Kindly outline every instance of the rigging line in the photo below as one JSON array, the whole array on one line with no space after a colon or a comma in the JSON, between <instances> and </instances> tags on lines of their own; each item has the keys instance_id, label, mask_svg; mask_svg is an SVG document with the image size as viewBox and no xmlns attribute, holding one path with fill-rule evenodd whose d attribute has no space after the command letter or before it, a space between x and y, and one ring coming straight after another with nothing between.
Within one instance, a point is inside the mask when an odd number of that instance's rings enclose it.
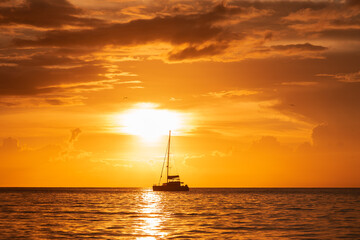
<instances>
[{"instance_id":1,"label":"rigging line","mask_svg":"<svg viewBox=\"0 0 360 240\"><path fill-rule=\"evenodd\" d=\"M164 167L167 154L168 150L168 146L167 146L164 158L162 167L161 174L158 185L160 185L163 173L163 171Z\"/></svg>"}]
</instances>

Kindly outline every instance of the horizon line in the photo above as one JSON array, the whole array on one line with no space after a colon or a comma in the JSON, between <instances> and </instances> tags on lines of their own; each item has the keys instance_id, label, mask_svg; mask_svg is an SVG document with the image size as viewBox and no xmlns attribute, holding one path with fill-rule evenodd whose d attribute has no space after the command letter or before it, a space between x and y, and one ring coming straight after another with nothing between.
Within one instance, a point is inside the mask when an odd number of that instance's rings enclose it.
<instances>
[{"instance_id":1,"label":"horizon line","mask_svg":"<svg viewBox=\"0 0 360 240\"><path fill-rule=\"evenodd\" d=\"M203 188L210 189L360 189L360 185L359 187L348 187L344 186L342 187L191 187L189 188L196 189L205 189ZM120 186L118 187L108 187L110 186L104 187L93 187L87 186L89 187L77 186L73 186L69 187L65 186L29 186L31 187L27 186L26 187L22 186L0 186L0 190L2 188L54 188L75 188L73 189L80 188L89 189L116 188L132 188L137 189L141 188L146 189L151 189L151 187L133 187L135 186L129 187Z\"/></svg>"}]
</instances>

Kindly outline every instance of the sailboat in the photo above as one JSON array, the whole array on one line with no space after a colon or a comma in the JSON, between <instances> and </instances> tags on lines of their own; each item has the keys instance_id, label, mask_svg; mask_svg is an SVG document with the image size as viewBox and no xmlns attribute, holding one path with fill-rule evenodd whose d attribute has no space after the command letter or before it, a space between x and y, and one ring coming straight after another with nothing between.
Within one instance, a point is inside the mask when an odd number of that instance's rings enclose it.
<instances>
[{"instance_id":1,"label":"sailboat","mask_svg":"<svg viewBox=\"0 0 360 240\"><path fill-rule=\"evenodd\" d=\"M153 191L189 191L189 189L188 185L184 185L184 183L180 181L180 179L179 175L169 175L170 155L171 132L171 130L170 129L169 134L168 143L166 153L164 160L160 178L159 182L156 186L156 184L153 185ZM162 184L161 183L160 185L162 176L165 163L166 160L166 182Z\"/></svg>"}]
</instances>

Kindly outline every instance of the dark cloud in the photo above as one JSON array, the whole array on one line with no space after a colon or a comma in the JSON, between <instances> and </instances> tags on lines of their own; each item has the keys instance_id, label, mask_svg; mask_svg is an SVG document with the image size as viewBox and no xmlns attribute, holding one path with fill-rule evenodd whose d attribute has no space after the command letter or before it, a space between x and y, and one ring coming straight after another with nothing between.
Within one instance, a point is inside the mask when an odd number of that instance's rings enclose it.
<instances>
[{"instance_id":1,"label":"dark cloud","mask_svg":"<svg viewBox=\"0 0 360 240\"><path fill-rule=\"evenodd\" d=\"M210 40L225 40L229 35L228 31L224 28L219 26L214 26L215 23L225 20L233 16L241 13L241 8L228 8L223 5L219 5L210 12L200 14L182 15L159 17L151 19L146 19L134 20L127 23L123 23L111 24L105 27L100 27L93 29L78 31L63 30L49 31L42 37L36 40L14 39L14 44L18 46L96 46L115 45L122 46L144 44L157 41L169 42L176 45L186 43L196 44L203 43Z\"/></svg>"},{"instance_id":2,"label":"dark cloud","mask_svg":"<svg viewBox=\"0 0 360 240\"><path fill-rule=\"evenodd\" d=\"M356 0L346 0L346 3L350 6L360 6L360 1Z\"/></svg>"},{"instance_id":3,"label":"dark cloud","mask_svg":"<svg viewBox=\"0 0 360 240\"><path fill-rule=\"evenodd\" d=\"M98 24L102 23L103 21L97 19L89 18L84 18L76 16L84 12L70 3L66 0L26 0L24 3L18 6L6 7L0 7L0 25L11 24L23 24L36 26L41 27L59 27L65 25L80 25L84 26Z\"/></svg>"},{"instance_id":4,"label":"dark cloud","mask_svg":"<svg viewBox=\"0 0 360 240\"><path fill-rule=\"evenodd\" d=\"M345 2L335 1L327 2L323 1L324 6L320 8L316 8L310 7L299 9L296 11L289 11L287 16L283 17L283 21L287 26L287 30L291 29L296 30L291 34L301 36L306 36L307 38L329 40L327 39L344 40L358 40L359 38L358 27L360 23L360 8L358 8L358 1L349 1Z\"/></svg>"},{"instance_id":5,"label":"dark cloud","mask_svg":"<svg viewBox=\"0 0 360 240\"><path fill-rule=\"evenodd\" d=\"M106 82L107 64L114 64L104 59L114 50L111 46L120 47L135 46L160 42L170 43L172 45L164 48L168 53L150 53L150 58L165 58L170 61L178 61L212 59L219 61L233 61L237 63L220 66L220 71L213 65L212 69L201 69L205 72L219 71L215 74L201 75L212 82L220 81L218 76L226 75L221 81L228 87L259 87L265 89L262 95L268 94L274 96L265 88L286 82L293 82L288 87L296 86L296 82L316 82L315 74L346 72L355 65L358 58L354 49L348 52L352 57L348 59L329 55L334 48L332 44L327 45L326 39L335 39L342 42L348 39L356 40L358 33L356 29L326 29L334 26L336 19L348 24L356 24L357 18L356 11L348 13L348 4L353 5L354 1L342 2L307 1L232 1L226 4L213 5L211 1L188 3L179 5L168 2L159 2L145 6L135 2L129 3L125 2L119 3L118 13L124 15L127 10L133 20L126 22L109 22L105 25L94 25L79 17L84 11L66 1L29 0L20 5L1 9L4 14L2 20L11 23L20 23L15 16L22 12L25 20L40 21L30 17L30 13L37 13L44 5L49 7L41 14L50 14L57 9L54 17L44 23L52 26L77 25L73 28L53 30L29 35L18 35L12 42L15 46L0 50L0 95L35 96L43 94L60 94L65 90L74 93L93 89L108 89L116 83ZM55 107L69 101L61 97L49 95L42 100ZM177 81L193 81L192 74L185 70L173 77ZM159 71L152 67L150 75L156 72L158 76L163 76L163 64ZM131 58L136 50L124 49L124 55ZM91 60L97 53L107 55L101 60ZM325 21L315 32L313 25ZM295 62L293 56L309 60ZM3 105L10 106L14 104L8 101L1 101ZM309 58L318 58L322 61L310 61ZM85 29L78 29L78 25L90 27ZM107 45L108 54L102 52ZM296 28L299 24L307 29ZM203 80L197 80L200 87ZM102 5L99 11L105 11ZM239 76L243 79L252 79L240 81ZM227 70L234 74L226 74ZM334 17L331 13L339 14Z\"/></svg>"},{"instance_id":6,"label":"dark cloud","mask_svg":"<svg viewBox=\"0 0 360 240\"><path fill-rule=\"evenodd\" d=\"M79 52L66 49L62 52L57 49L41 48L36 51L25 49L11 49L0 51L0 105L4 107L38 106L53 106L76 105L82 105L86 97L82 96L84 92L91 92L114 88L117 85L121 84L125 86L142 83L138 79L133 79L136 75L119 70L116 65L95 58L85 59L83 57L82 51Z\"/></svg>"},{"instance_id":7,"label":"dark cloud","mask_svg":"<svg viewBox=\"0 0 360 240\"><path fill-rule=\"evenodd\" d=\"M4 57L0 60L0 64L3 63L8 63L13 64L17 66L28 67L54 66L55 65L65 65L69 66L80 65L84 62L78 59L69 57L64 54L58 54L54 51L48 50L48 53L44 54L44 53L34 53L27 56L26 52L20 51L17 52L17 56L22 56L23 54L24 58L18 58L14 55L14 57L8 56ZM12 53L16 54L14 53L17 51L13 51Z\"/></svg>"},{"instance_id":8,"label":"dark cloud","mask_svg":"<svg viewBox=\"0 0 360 240\"><path fill-rule=\"evenodd\" d=\"M319 74L316 76L323 77L330 77L336 79L341 82L346 82L351 83L360 82L360 71L358 71L356 72L349 73L343 74L345 73L331 74Z\"/></svg>"},{"instance_id":9,"label":"dark cloud","mask_svg":"<svg viewBox=\"0 0 360 240\"><path fill-rule=\"evenodd\" d=\"M178 52L171 52L169 55L168 59L171 61L177 61L187 59L197 58L206 57L222 54L228 47L228 44L224 44L218 43L216 44L212 44L208 46L199 48L191 46L184 49Z\"/></svg>"},{"instance_id":10,"label":"dark cloud","mask_svg":"<svg viewBox=\"0 0 360 240\"><path fill-rule=\"evenodd\" d=\"M56 99L53 98L49 99L44 100L51 105L66 105L66 102L61 99Z\"/></svg>"},{"instance_id":11,"label":"dark cloud","mask_svg":"<svg viewBox=\"0 0 360 240\"><path fill-rule=\"evenodd\" d=\"M62 89L60 88L53 89L48 87L50 86L68 83L76 83L94 81L99 81L105 78L98 75L107 71L105 68L99 65L89 64L82 66L71 66L68 68L64 68L55 66L52 68L45 68L42 66L35 66L33 62L24 61L23 65L15 66L0 66L0 95L27 95L42 94ZM62 60L54 58L53 63L62 62ZM46 64L41 60L39 60L42 64Z\"/></svg>"},{"instance_id":12,"label":"dark cloud","mask_svg":"<svg viewBox=\"0 0 360 240\"><path fill-rule=\"evenodd\" d=\"M246 57L251 57L253 56L261 58L265 58L271 56L277 55L288 56L298 56L304 58L308 58L317 57L323 52L329 48L323 46L315 45L308 43L301 43L299 44L276 45L275 45L267 47L268 46L263 46L255 48L248 53Z\"/></svg>"},{"instance_id":13,"label":"dark cloud","mask_svg":"<svg viewBox=\"0 0 360 240\"><path fill-rule=\"evenodd\" d=\"M305 43L303 44L297 44L281 45L277 45L271 46L272 49L282 51L323 51L327 49L326 47L321 46L313 45L309 43Z\"/></svg>"},{"instance_id":14,"label":"dark cloud","mask_svg":"<svg viewBox=\"0 0 360 240\"><path fill-rule=\"evenodd\" d=\"M281 4L277 2L252 2L234 1L229 4L219 4L206 13L201 6L197 11L188 9L183 12L172 12L172 7L167 4L157 4L151 7L145 7L137 6L136 11L146 11L142 14L156 17L144 19L137 19L127 22L107 24L90 29L78 30L58 30L48 31L36 38L16 38L12 41L15 46L26 46L41 47L46 46L72 49L85 46L89 48L98 49L107 46L132 46L162 42L169 43L176 47L168 53L168 61L179 61L189 59L196 59L224 54L232 51L225 51L229 48L237 45L232 42L246 45L246 41L258 39L255 45L248 46L248 52L257 54L244 54L231 58L237 61L243 57L250 58L262 54L265 58L280 51L302 52L300 51L313 52L326 50L326 47L313 45L309 43L301 44L292 44L274 45L270 48L258 48L266 42L282 39L286 42L286 38L302 37L305 33L313 39L332 37L331 31L349 31L329 29L321 27L314 30L311 26L324 21L331 21L321 17L331 15L331 9L339 8L339 19L349 25L355 18L355 14L346 14L345 4L307 1L303 2L285 2ZM343 38L356 38L357 33L350 32L346 34L342 34ZM305 26L297 29L300 22ZM238 42L245 39L244 43ZM336 33L332 35L342 35Z\"/></svg>"}]
</instances>

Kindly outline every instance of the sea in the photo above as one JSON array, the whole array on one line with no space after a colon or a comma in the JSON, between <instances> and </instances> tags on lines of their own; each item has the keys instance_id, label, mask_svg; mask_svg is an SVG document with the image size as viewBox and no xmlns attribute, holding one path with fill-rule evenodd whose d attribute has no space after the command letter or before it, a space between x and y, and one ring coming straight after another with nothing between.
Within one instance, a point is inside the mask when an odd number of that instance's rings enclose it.
<instances>
[{"instance_id":1,"label":"sea","mask_svg":"<svg viewBox=\"0 0 360 240\"><path fill-rule=\"evenodd\" d=\"M325 188L316 189L312 188L301 189L297 188L191 188L189 192L154 192L149 188L0 188L0 239L360 239L360 188L349 189L341 188L337 189Z\"/></svg>"}]
</instances>

